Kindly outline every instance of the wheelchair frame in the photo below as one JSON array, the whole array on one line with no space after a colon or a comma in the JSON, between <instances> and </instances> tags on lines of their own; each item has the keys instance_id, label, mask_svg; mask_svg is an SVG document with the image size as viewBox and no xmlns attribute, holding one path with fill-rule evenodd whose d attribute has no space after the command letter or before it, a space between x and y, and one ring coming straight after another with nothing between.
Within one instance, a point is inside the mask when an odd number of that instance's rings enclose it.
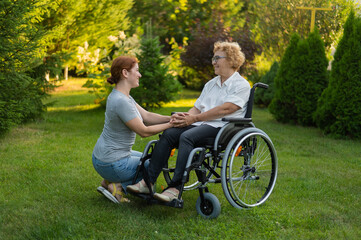
<instances>
[{"instance_id":1,"label":"wheelchair frame","mask_svg":"<svg viewBox=\"0 0 361 240\"><path fill-rule=\"evenodd\" d=\"M188 158L186 168L182 180L182 188L177 199L175 199L170 202L162 202L153 198L153 193L149 194L132 194L147 200L148 203L164 205L179 208L183 208L183 201L181 197L184 191L198 189L200 196L197 200L196 205L196 209L198 213L205 218L216 218L220 214L221 208L219 201L216 196L210 193L207 186L208 183L221 183L224 194L231 205L239 209L255 207L264 203L269 197L272 192L276 182L278 167L278 163L276 151L270 138L265 132L255 127L251 119L253 106L255 89L259 87L267 89L268 85L261 83L255 83L251 90L246 113L245 118L224 118L221 120L229 123L222 127L215 138L210 139L206 139L202 146L197 147L192 150ZM147 171L143 171L144 167L144 162L152 157L152 151L159 140L151 140L146 146L143 152L140 163L133 181L134 184L141 170L143 172L144 178L150 190L150 185L148 180ZM174 168L164 167L163 172L165 180L169 184ZM196 176L191 176L192 180L189 186L188 184L192 170L194 170Z\"/></svg>"}]
</instances>

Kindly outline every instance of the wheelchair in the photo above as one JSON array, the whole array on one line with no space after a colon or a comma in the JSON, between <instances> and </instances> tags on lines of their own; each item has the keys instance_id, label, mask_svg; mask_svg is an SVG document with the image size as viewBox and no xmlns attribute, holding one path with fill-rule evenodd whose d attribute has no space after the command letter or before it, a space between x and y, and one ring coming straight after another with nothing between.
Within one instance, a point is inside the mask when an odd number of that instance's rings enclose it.
<instances>
[{"instance_id":1,"label":"wheelchair","mask_svg":"<svg viewBox=\"0 0 361 240\"><path fill-rule=\"evenodd\" d=\"M196 202L196 209L198 214L205 218L215 218L219 216L221 210L221 206L219 201L215 195L209 192L207 185L211 183L221 183L224 194L229 203L234 207L239 209L252 208L261 205L268 199L272 192L276 182L278 167L278 163L276 151L270 137L263 131L255 127L252 121L252 113L255 89L259 87L267 89L268 85L261 83L255 83L252 88L247 106L247 110L244 118L223 118L222 121L228 122L220 130L215 138L206 139L192 150L189 156L184 174L182 180L182 190L180 191L178 199L175 199L170 202L162 202L153 198L153 193L149 194L140 194L130 193L146 200L151 204L159 204L179 208L183 208L183 201L181 197L184 191L198 189L200 195ZM151 159L152 151L159 140L151 140L146 146L143 152L140 163L133 181L134 184L141 170L145 180L150 190L149 180L147 183L147 171L144 171L144 161ZM167 164L163 169L163 175L168 185L170 182L174 171L175 161L171 156Z\"/></svg>"}]
</instances>

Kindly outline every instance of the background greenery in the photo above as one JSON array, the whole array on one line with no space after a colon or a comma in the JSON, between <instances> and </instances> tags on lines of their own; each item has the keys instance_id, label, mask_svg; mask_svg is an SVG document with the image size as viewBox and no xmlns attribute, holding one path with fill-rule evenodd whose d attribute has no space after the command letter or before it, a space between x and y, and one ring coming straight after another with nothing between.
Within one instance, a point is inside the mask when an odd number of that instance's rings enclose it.
<instances>
[{"instance_id":1,"label":"background greenery","mask_svg":"<svg viewBox=\"0 0 361 240\"><path fill-rule=\"evenodd\" d=\"M104 124L104 110L92 101L96 98L81 87L85 80L71 79L53 92L47 102L56 101L45 115L43 120L27 124L16 128L0 140L0 239L154 239L345 239L357 239L361 237L360 223L361 171L360 159L361 153L361 141L339 140L324 137L319 129L281 124L275 121L266 109L255 109L253 115L255 125L269 134L274 143L279 159L279 174L274 191L266 203L259 207L248 210L237 210L230 205L224 196L220 185L210 185L210 191L219 198L222 208L221 214L216 220L207 221L198 216L195 209L195 202L199 195L197 191L185 192L183 196L185 203L183 209L176 209L163 206L145 204L142 200L130 196L131 203L118 205L112 203L96 191L101 179L92 167L91 152ZM173 110L183 111L188 109L199 93L186 91L179 102L169 104L157 112L168 115ZM137 137L134 149L142 151L146 143L155 137L143 139ZM160 176L158 191L165 182Z\"/></svg>"},{"instance_id":2,"label":"background greenery","mask_svg":"<svg viewBox=\"0 0 361 240\"><path fill-rule=\"evenodd\" d=\"M343 36L335 52L335 58L333 62L330 77L330 82L320 98L318 103L317 110L314 115L318 126L326 132L336 136L347 136L357 138L361 138L361 109L358 107L361 102L361 97L359 93L361 89L361 18L356 16L354 12L351 12L345 24Z\"/></svg>"},{"instance_id":3,"label":"background greenery","mask_svg":"<svg viewBox=\"0 0 361 240\"><path fill-rule=\"evenodd\" d=\"M130 1L86 0L1 0L0 8L0 239L187 239L191 238L214 239L220 238L229 239L360 239L361 233L359 229L361 148L361 141L331 139L322 134L333 132L337 137L359 138L361 131L360 93L361 87L360 12L350 13L356 2L347 0L284 0L280 1L232 0L136 0ZM211 44L217 40L239 41L248 59L241 73L252 83L266 79L275 91L268 91L277 100L269 106L273 116L265 109L254 109L254 121L256 126L268 133L274 142L279 158L279 175L274 192L265 205L251 210L236 210L228 204L219 185L210 186L211 192L217 195L222 205L222 213L217 220L207 221L197 216L194 205L198 196L196 191L184 193L185 207L181 209L145 205L141 200L133 198L130 204L114 205L95 191L101 180L91 166L91 152L104 124L104 112L99 103L105 99L108 86L105 82L112 59L118 55L130 54L142 57L149 53L141 49L146 35L160 39L153 47L156 58L144 57L144 62L151 60L141 72L148 76L158 75L168 81L178 81L188 88L201 89L205 81L214 75L209 61L212 54ZM295 79L309 85L310 78L325 79L325 58L332 60L331 50L337 48L329 83L318 103L318 110L314 120L324 133L317 129L279 123L273 119L301 123L295 104L301 89L288 81ZM320 30L315 42L322 40L325 49L314 55L301 54L307 47L306 39L309 33L310 11L298 10L298 6L332 7L333 11L321 11L316 13L316 27ZM157 112L168 115L173 111L187 111L199 95L198 91L186 89L179 93L178 84L164 84L182 99L164 104ZM155 137L145 139L137 138L134 149L142 151L147 142ZM307 68L309 58L321 59L319 67ZM69 75L86 78L65 80L62 87L52 88ZM98 96L89 94L83 87L86 79L90 79L86 85L96 91ZM308 79L300 79L301 71L311 70ZM171 100L173 96L162 96L153 103ZM291 60L294 55L301 55L302 63ZM275 62L280 62L278 70L269 67ZM29 120L36 120L27 124L13 127ZM324 86L322 80L313 83ZM165 184L161 177L159 187ZM51 99L45 99L50 91Z\"/></svg>"},{"instance_id":4,"label":"background greenery","mask_svg":"<svg viewBox=\"0 0 361 240\"><path fill-rule=\"evenodd\" d=\"M110 87L104 81L109 75L109 68L113 58L120 55L129 54L138 56L142 61L141 70L147 78L149 86L143 86L135 92L135 99L146 108L158 107L178 96L180 87L178 81L185 87L200 90L205 83L214 76L211 61L213 43L217 40L238 42L246 56L246 62L239 71L252 83L258 81L269 69L272 63L281 60L293 34L298 34L302 40L309 36L310 10L300 10L299 6L328 7L330 11L317 11L315 26L319 31L317 38L320 48L306 59L322 59L322 64L308 63L315 68L310 70L307 63L302 60L298 67L279 68L293 71L285 74L296 79L300 86L304 84L310 88L304 91L298 86L285 86L298 90L290 92L291 100L279 99L275 102L292 101L285 111L271 103L271 109L278 120L289 121L306 125L313 125L315 120L312 118L314 102L324 87L326 73L323 67L328 60L332 60L331 52L337 45L343 33L343 24L351 9L360 10L360 6L352 0L299 0L295 1L285 0L276 2L247 0L141 0L120 1L106 0L61 0L57 1L45 0L2 0L0 14L1 41L0 54L1 63L0 68L0 135L13 126L41 116L46 107L42 101L51 87L50 78L61 80L70 76L81 76L91 78L85 85L98 95L97 102L105 102ZM340 121L336 121L336 126L326 128L325 133L339 131L336 136L359 137L358 134L342 134L339 125L348 125L349 118L345 117ZM159 39L150 58L149 48L144 45L146 38ZM356 71L356 83L361 81ZM347 65L352 58L345 58ZM290 107L300 109L289 111ZM291 117L283 112L293 113ZM276 98L282 95L275 93Z\"/></svg>"}]
</instances>

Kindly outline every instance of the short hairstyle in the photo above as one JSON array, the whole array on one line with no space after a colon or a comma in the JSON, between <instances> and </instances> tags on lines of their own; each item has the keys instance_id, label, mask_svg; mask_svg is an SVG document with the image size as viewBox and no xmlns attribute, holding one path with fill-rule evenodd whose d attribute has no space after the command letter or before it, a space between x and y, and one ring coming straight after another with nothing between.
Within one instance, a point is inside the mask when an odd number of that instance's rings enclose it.
<instances>
[{"instance_id":1,"label":"short hairstyle","mask_svg":"<svg viewBox=\"0 0 361 240\"><path fill-rule=\"evenodd\" d=\"M110 72L111 72L111 77L110 77L106 80L111 84L116 84L121 80L122 74L122 70L125 69L128 71L130 71L135 65L138 61L135 57L127 56L122 56L115 58L113 61Z\"/></svg>"},{"instance_id":2,"label":"short hairstyle","mask_svg":"<svg viewBox=\"0 0 361 240\"><path fill-rule=\"evenodd\" d=\"M226 53L227 55L227 59L231 65L232 68L238 71L240 67L244 64L245 60L245 56L243 52L242 53L241 48L237 42L221 42L219 41L214 44L214 48L213 52L215 53L217 51L222 51Z\"/></svg>"}]
</instances>

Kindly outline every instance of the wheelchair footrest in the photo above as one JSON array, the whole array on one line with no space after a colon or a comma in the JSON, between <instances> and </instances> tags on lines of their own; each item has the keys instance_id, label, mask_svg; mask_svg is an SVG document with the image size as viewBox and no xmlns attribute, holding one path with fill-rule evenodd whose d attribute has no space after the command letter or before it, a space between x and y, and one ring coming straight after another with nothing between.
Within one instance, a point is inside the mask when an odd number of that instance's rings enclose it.
<instances>
[{"instance_id":1,"label":"wheelchair footrest","mask_svg":"<svg viewBox=\"0 0 361 240\"><path fill-rule=\"evenodd\" d=\"M175 199L171 200L173 201L167 202L160 201L156 199L155 199L149 194L145 194L129 192L131 194L138 197L143 199L147 201L147 203L152 204L164 205L166 206L178 208L183 208L184 203L183 200Z\"/></svg>"}]
</instances>

